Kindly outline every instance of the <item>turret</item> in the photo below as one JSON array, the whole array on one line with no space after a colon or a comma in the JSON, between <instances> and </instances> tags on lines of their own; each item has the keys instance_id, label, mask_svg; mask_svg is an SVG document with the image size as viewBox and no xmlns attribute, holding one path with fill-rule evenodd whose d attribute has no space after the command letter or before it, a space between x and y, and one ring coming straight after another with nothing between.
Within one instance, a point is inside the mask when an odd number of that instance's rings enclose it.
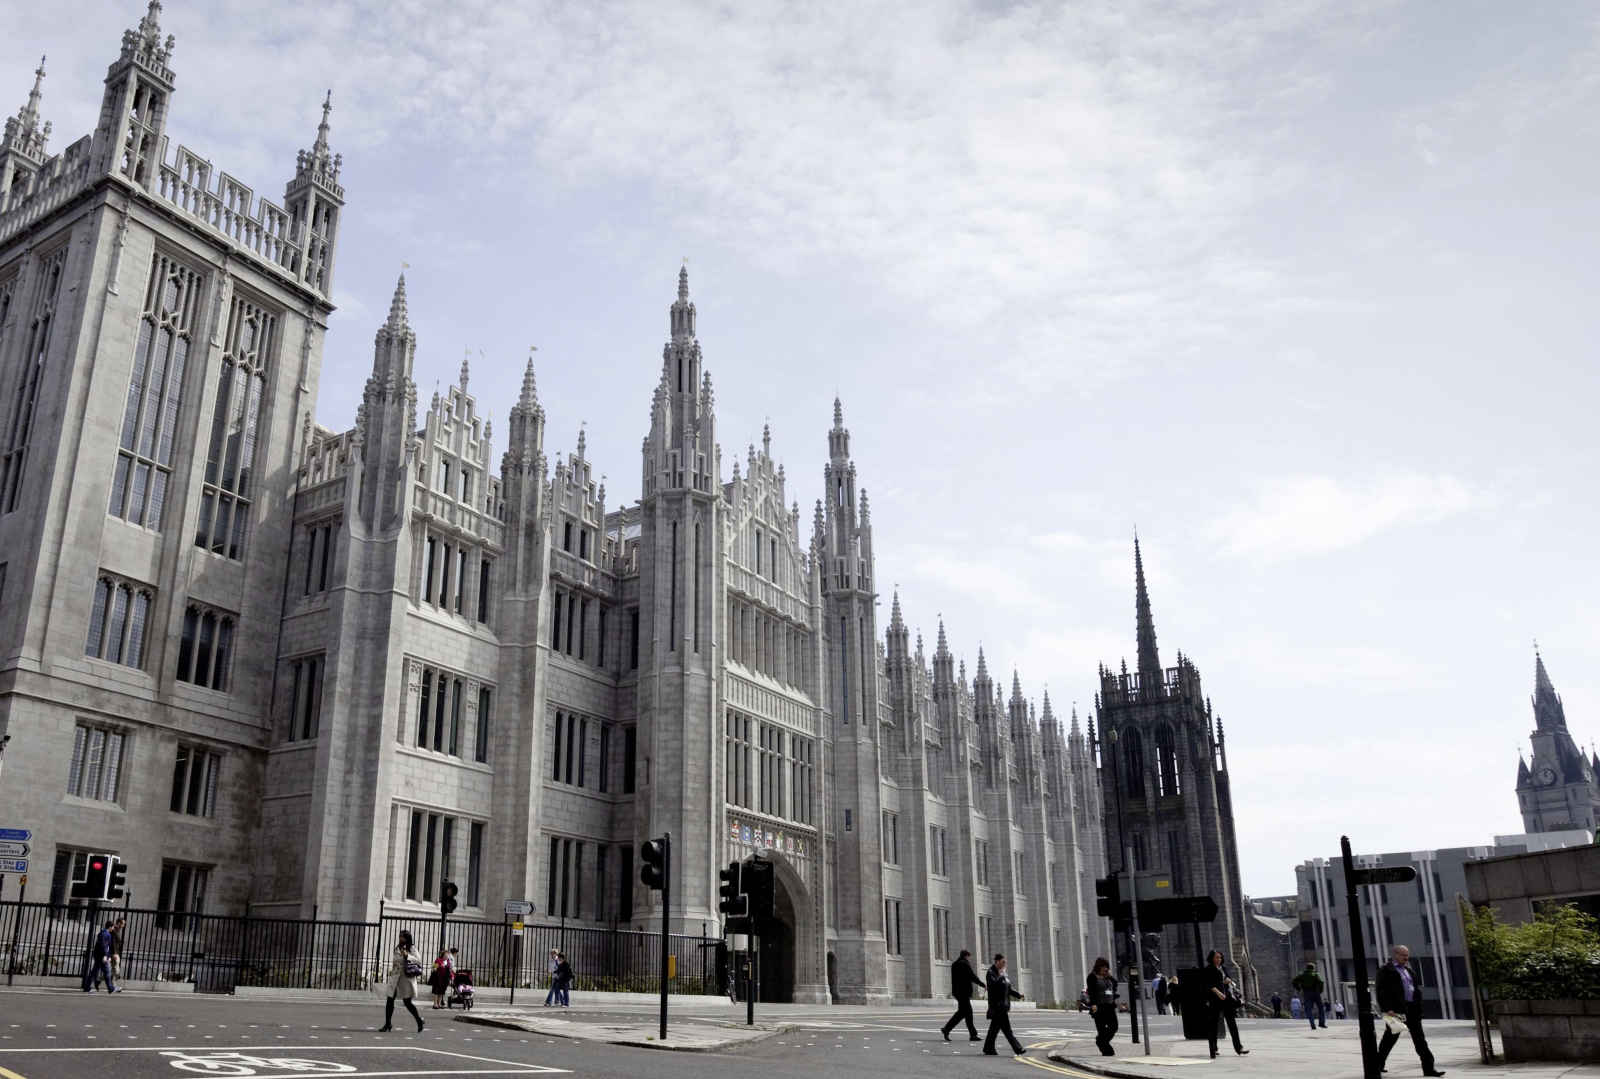
<instances>
[{"instance_id":1,"label":"turret","mask_svg":"<svg viewBox=\"0 0 1600 1079\"><path fill-rule=\"evenodd\" d=\"M329 90L322 105L322 116L312 148L298 152L294 178L285 187L284 206L291 216L291 235L302 251L300 265L292 268L300 280L310 288L325 295L331 291L334 252L340 216L344 203L344 188L338 183L342 160L342 155L332 153L329 147L331 94Z\"/></svg>"},{"instance_id":2,"label":"turret","mask_svg":"<svg viewBox=\"0 0 1600 1079\"><path fill-rule=\"evenodd\" d=\"M124 32L119 56L108 68L99 121L93 137L92 152L97 172L114 175L148 190L156 183L168 111L175 78L169 64L175 40L170 34L163 40L160 33L159 18L162 6L159 0L150 0L148 11L135 28Z\"/></svg>"},{"instance_id":3,"label":"turret","mask_svg":"<svg viewBox=\"0 0 1600 1079\"><path fill-rule=\"evenodd\" d=\"M40 107L46 58L41 57L27 102L15 116L6 120L0 142L0 212L4 212L14 192L17 201L28 196L36 174L45 161L51 124L40 120Z\"/></svg>"},{"instance_id":4,"label":"turret","mask_svg":"<svg viewBox=\"0 0 1600 1079\"><path fill-rule=\"evenodd\" d=\"M1542 656L1536 648L1535 690L1532 700L1537 730L1567 730L1563 703L1555 690L1542 660Z\"/></svg>"},{"instance_id":5,"label":"turret","mask_svg":"<svg viewBox=\"0 0 1600 1079\"><path fill-rule=\"evenodd\" d=\"M1136 616L1138 668L1142 688L1148 692L1157 690L1161 684L1162 675L1149 597L1147 591L1139 543L1135 536L1136 606Z\"/></svg>"},{"instance_id":6,"label":"turret","mask_svg":"<svg viewBox=\"0 0 1600 1079\"><path fill-rule=\"evenodd\" d=\"M676 299L669 309L669 340L663 345L661 374L652 400L650 433L645 440L643 456L643 493L646 498L660 491L690 489L711 493L714 477L720 475L715 438L713 395L710 377L702 371L702 351L695 335L696 321L695 306L689 299L687 267L680 269Z\"/></svg>"},{"instance_id":7,"label":"turret","mask_svg":"<svg viewBox=\"0 0 1600 1079\"><path fill-rule=\"evenodd\" d=\"M416 387L412 377L417 338L409 324L404 273L398 278L387 319L375 335L373 367L366 384L358 417L356 436L362 446L363 478L360 490L359 511L370 527L378 530L390 523L404 500L400 485L417 426L416 407Z\"/></svg>"}]
</instances>

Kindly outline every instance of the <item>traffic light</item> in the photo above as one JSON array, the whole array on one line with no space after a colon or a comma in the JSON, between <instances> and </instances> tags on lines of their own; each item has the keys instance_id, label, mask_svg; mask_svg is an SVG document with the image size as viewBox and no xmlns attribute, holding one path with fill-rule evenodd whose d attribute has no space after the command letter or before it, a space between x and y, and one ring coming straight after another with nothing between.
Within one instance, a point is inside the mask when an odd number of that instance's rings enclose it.
<instances>
[{"instance_id":1,"label":"traffic light","mask_svg":"<svg viewBox=\"0 0 1600 1079\"><path fill-rule=\"evenodd\" d=\"M106 897L111 856L103 854L90 853L86 859L86 877L82 881L75 880L71 887L71 897L96 901L103 901Z\"/></svg>"},{"instance_id":2,"label":"traffic light","mask_svg":"<svg viewBox=\"0 0 1600 1079\"><path fill-rule=\"evenodd\" d=\"M115 900L123 897L126 883L127 865L118 856L111 856L106 893L106 900Z\"/></svg>"},{"instance_id":3,"label":"traffic light","mask_svg":"<svg viewBox=\"0 0 1600 1079\"><path fill-rule=\"evenodd\" d=\"M641 869L641 881L647 888L664 891L667 859L667 848L664 840L657 839L644 842L640 847Z\"/></svg>"},{"instance_id":4,"label":"traffic light","mask_svg":"<svg viewBox=\"0 0 1600 1079\"><path fill-rule=\"evenodd\" d=\"M453 881L445 880L441 884L440 903L441 914L446 916L454 912L457 908L458 887Z\"/></svg>"},{"instance_id":5,"label":"traffic light","mask_svg":"<svg viewBox=\"0 0 1600 1079\"><path fill-rule=\"evenodd\" d=\"M774 866L772 862L755 858L742 866L742 884L748 905L748 917L758 932L772 921L774 910Z\"/></svg>"},{"instance_id":6,"label":"traffic light","mask_svg":"<svg viewBox=\"0 0 1600 1079\"><path fill-rule=\"evenodd\" d=\"M1121 903L1119 880L1115 877L1097 879L1095 883L1095 890L1097 897L1097 911L1100 916L1114 919L1118 917Z\"/></svg>"},{"instance_id":7,"label":"traffic light","mask_svg":"<svg viewBox=\"0 0 1600 1079\"><path fill-rule=\"evenodd\" d=\"M747 901L740 889L740 876L741 862L735 861L719 872L720 884L719 893L720 897L719 908L720 913L737 918L747 916Z\"/></svg>"}]
</instances>

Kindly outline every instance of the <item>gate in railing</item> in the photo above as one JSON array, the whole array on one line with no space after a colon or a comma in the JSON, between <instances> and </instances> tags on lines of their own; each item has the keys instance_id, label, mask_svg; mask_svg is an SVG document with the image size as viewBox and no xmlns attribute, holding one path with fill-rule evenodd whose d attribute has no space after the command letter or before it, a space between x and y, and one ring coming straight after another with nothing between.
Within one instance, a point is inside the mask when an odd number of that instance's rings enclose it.
<instances>
[{"instance_id":1,"label":"gate in railing","mask_svg":"<svg viewBox=\"0 0 1600 1079\"><path fill-rule=\"evenodd\" d=\"M119 917L127 921L121 942L120 977L132 981L192 982L196 992L229 993L237 986L361 990L387 977L399 930L410 930L427 968L439 951L441 923L435 918L387 915L374 922L211 915L83 904L24 903L0 900L0 968L9 982L22 975L79 980L86 972L97 928ZM622 929L529 924L522 932L512 932L509 923L451 920L444 928L444 946L458 949L457 967L471 969L477 987L545 986L550 949L563 950L574 968L576 990L658 992L660 934ZM719 939L674 934L670 941L677 968L668 988L675 993L717 992L713 955Z\"/></svg>"}]
</instances>

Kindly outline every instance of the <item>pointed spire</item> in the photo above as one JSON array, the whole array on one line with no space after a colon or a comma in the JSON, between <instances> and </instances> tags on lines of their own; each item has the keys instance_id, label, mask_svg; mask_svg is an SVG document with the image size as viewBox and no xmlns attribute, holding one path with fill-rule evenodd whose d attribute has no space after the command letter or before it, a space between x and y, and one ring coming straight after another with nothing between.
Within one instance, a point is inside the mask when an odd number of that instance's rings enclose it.
<instances>
[{"instance_id":1,"label":"pointed spire","mask_svg":"<svg viewBox=\"0 0 1600 1079\"><path fill-rule=\"evenodd\" d=\"M677 297L679 301L687 301L689 297L689 291L686 259L680 269L678 280L678 284Z\"/></svg>"},{"instance_id":2,"label":"pointed spire","mask_svg":"<svg viewBox=\"0 0 1600 1079\"><path fill-rule=\"evenodd\" d=\"M409 331L407 302L404 271L401 271L392 299L386 327L393 331Z\"/></svg>"},{"instance_id":3,"label":"pointed spire","mask_svg":"<svg viewBox=\"0 0 1600 1079\"><path fill-rule=\"evenodd\" d=\"M1566 723L1563 704L1552 683L1535 641L1536 666L1533 704L1537 728L1541 730L1566 730Z\"/></svg>"},{"instance_id":4,"label":"pointed spire","mask_svg":"<svg viewBox=\"0 0 1600 1079\"><path fill-rule=\"evenodd\" d=\"M1023 696L1020 685L1020 677L1015 667L1013 673L1012 696L1012 702L1020 702Z\"/></svg>"},{"instance_id":5,"label":"pointed spire","mask_svg":"<svg viewBox=\"0 0 1600 1079\"><path fill-rule=\"evenodd\" d=\"M150 0L146 14L134 28L126 31L123 36L121 48L121 60L138 60L150 66L164 69L170 59L175 40L169 33L163 44L160 33L159 18L162 8L160 0ZM170 72L162 72L170 79Z\"/></svg>"},{"instance_id":6,"label":"pointed spire","mask_svg":"<svg viewBox=\"0 0 1600 1079\"><path fill-rule=\"evenodd\" d=\"M1070 730L1070 736L1075 739L1081 736L1081 731L1078 714L1075 703L1071 707Z\"/></svg>"},{"instance_id":7,"label":"pointed spire","mask_svg":"<svg viewBox=\"0 0 1600 1079\"><path fill-rule=\"evenodd\" d=\"M842 402L836 394L833 404L833 421L835 430L842 429L843 425L842 410Z\"/></svg>"},{"instance_id":8,"label":"pointed spire","mask_svg":"<svg viewBox=\"0 0 1600 1079\"><path fill-rule=\"evenodd\" d=\"M1044 721L1051 723L1055 722L1055 718L1052 712L1048 689L1044 688L1042 692L1042 716Z\"/></svg>"},{"instance_id":9,"label":"pointed spire","mask_svg":"<svg viewBox=\"0 0 1600 1079\"><path fill-rule=\"evenodd\" d=\"M1138 659L1138 669L1141 676L1152 678L1151 687L1159 684L1161 670L1151 608L1145 579L1139 542L1136 534L1134 539L1136 580L1136 612Z\"/></svg>"},{"instance_id":10,"label":"pointed spire","mask_svg":"<svg viewBox=\"0 0 1600 1079\"><path fill-rule=\"evenodd\" d=\"M463 393L467 391L469 383L470 366L469 362L470 358L470 349L464 349L464 353L460 369L459 378L459 386Z\"/></svg>"},{"instance_id":11,"label":"pointed spire","mask_svg":"<svg viewBox=\"0 0 1600 1079\"><path fill-rule=\"evenodd\" d=\"M893 592L890 625L891 630L899 629L903 629L904 625L899 597L897 587Z\"/></svg>"},{"instance_id":12,"label":"pointed spire","mask_svg":"<svg viewBox=\"0 0 1600 1079\"><path fill-rule=\"evenodd\" d=\"M937 639L935 653L936 656L948 658L950 654L947 641L945 627L941 616L938 621L938 626Z\"/></svg>"},{"instance_id":13,"label":"pointed spire","mask_svg":"<svg viewBox=\"0 0 1600 1079\"><path fill-rule=\"evenodd\" d=\"M975 679L981 681L987 681L989 677L987 669L985 656L983 648L980 642L978 649L977 665L976 670Z\"/></svg>"},{"instance_id":14,"label":"pointed spire","mask_svg":"<svg viewBox=\"0 0 1600 1079\"><path fill-rule=\"evenodd\" d=\"M517 405L524 410L530 410L537 407L537 401L536 380L533 355L534 349L530 348L530 352L522 379L522 383Z\"/></svg>"},{"instance_id":15,"label":"pointed spire","mask_svg":"<svg viewBox=\"0 0 1600 1079\"><path fill-rule=\"evenodd\" d=\"M39 66L35 72L35 79L26 104L19 111L15 118L8 118L4 125L4 134L0 141L0 151L13 150L41 162L44 157L51 126L48 122L40 125L40 105L42 94L42 81L45 75L45 57L41 56Z\"/></svg>"},{"instance_id":16,"label":"pointed spire","mask_svg":"<svg viewBox=\"0 0 1600 1079\"><path fill-rule=\"evenodd\" d=\"M689 297L687 266L685 261L678 276L677 297L670 309L670 319L671 337L673 342L685 342L694 337L696 331L695 320L695 308Z\"/></svg>"},{"instance_id":17,"label":"pointed spire","mask_svg":"<svg viewBox=\"0 0 1600 1079\"><path fill-rule=\"evenodd\" d=\"M763 422L762 449L763 456L770 458L771 440L771 436L770 423Z\"/></svg>"}]
</instances>

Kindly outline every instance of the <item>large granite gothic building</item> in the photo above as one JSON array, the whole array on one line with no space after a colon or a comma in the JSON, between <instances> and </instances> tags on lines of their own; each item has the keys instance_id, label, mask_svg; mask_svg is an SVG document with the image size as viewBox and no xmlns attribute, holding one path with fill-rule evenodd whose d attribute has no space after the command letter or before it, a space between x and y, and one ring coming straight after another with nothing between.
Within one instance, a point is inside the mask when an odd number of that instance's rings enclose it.
<instances>
[{"instance_id":1,"label":"large granite gothic building","mask_svg":"<svg viewBox=\"0 0 1600 1079\"><path fill-rule=\"evenodd\" d=\"M681 273L649 400L638 500L611 508L579 438L574 452L546 455L546 415L530 361L497 460L466 369L419 416L405 280L395 290L354 427L333 431L313 423L339 226L346 208L324 102L322 122L276 205L167 137L176 79L154 1L109 68L98 129L51 156L38 78L0 145L0 723L11 738L0 817L32 826L40 880L57 901L90 849L124 857L136 907L348 919L435 910L441 880L460 882L463 915L498 921L504 899L532 897L539 916L597 925L651 923L655 895L635 885L637 843L668 830L675 846L674 923L717 926L717 869L758 849L776 861L781 932L765 939L764 992L775 999L869 1001L943 994L942 963L963 948L1010 953L1031 997L1069 1000L1109 931L1093 914L1093 879L1104 874L1102 795L1090 740L1013 682L1006 698L980 654L971 683L940 632L931 655L910 635L896 595L881 626L872 521L838 400L819 448L822 496L806 523L769 439L725 467L686 274Z\"/></svg>"},{"instance_id":2,"label":"large granite gothic building","mask_svg":"<svg viewBox=\"0 0 1600 1079\"><path fill-rule=\"evenodd\" d=\"M1516 790L1525 832L1534 833L1580 829L1594 831L1600 821L1600 757L1582 752L1569 731L1563 706L1540 656L1536 651L1535 687L1532 704L1536 726L1531 735L1532 763L1519 756Z\"/></svg>"}]
</instances>

